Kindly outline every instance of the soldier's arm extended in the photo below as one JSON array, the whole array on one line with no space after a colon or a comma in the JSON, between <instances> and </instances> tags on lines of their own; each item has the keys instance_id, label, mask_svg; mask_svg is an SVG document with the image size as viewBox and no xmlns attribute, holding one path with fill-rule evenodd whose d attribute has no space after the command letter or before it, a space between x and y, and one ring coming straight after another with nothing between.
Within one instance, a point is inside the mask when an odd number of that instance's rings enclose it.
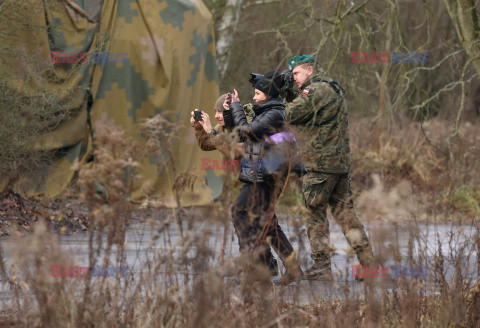
<instances>
[{"instance_id":1,"label":"soldier's arm extended","mask_svg":"<svg viewBox=\"0 0 480 328\"><path fill-rule=\"evenodd\" d=\"M329 111L329 113L324 112L324 119L327 119L336 115L337 106L329 106L337 101L338 96L328 83L320 82L312 85L304 89L291 103L287 103L285 111L287 121L291 124L305 124L311 121L314 122L319 110Z\"/></svg>"}]
</instances>

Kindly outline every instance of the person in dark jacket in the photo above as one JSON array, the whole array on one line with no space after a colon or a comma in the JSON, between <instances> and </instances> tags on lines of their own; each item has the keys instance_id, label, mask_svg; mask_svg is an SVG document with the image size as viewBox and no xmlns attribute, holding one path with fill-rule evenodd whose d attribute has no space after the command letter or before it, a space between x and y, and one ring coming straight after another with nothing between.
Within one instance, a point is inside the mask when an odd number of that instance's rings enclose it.
<instances>
[{"instance_id":1,"label":"person in dark jacket","mask_svg":"<svg viewBox=\"0 0 480 328\"><path fill-rule=\"evenodd\" d=\"M233 166L236 171L241 157L241 144L234 146L228 142L222 141L221 135L229 131L234 127L233 119L230 115L230 121L226 122L225 123L223 115L224 109L223 104L228 95L223 93L217 100L214 106L215 116L218 123L213 129L208 113L204 112L202 114L202 121L195 121L193 110L191 113L190 123L194 129L194 134L198 144L203 151L211 151L218 150L228 159L234 159L235 161ZM265 255L267 265L273 277L274 276L278 275L278 264L270 249L270 247L265 240L264 244L266 248ZM250 122L253 116L253 111L250 104L249 109L246 104L243 108L246 114L247 120ZM238 237L239 249L243 250L242 240ZM238 230L234 223L235 232L238 236Z\"/></svg>"},{"instance_id":2,"label":"person in dark jacket","mask_svg":"<svg viewBox=\"0 0 480 328\"><path fill-rule=\"evenodd\" d=\"M239 180L244 183L239 196L234 205L232 211L233 218L238 229L239 237L248 250L257 252L261 255L256 260L266 266L265 250L262 245L265 239L269 240L284 264L287 271L281 280L285 284L303 279L303 273L298 263L292 246L283 232L275 214L275 203L279 196L283 181L282 176L268 175L260 164L261 160L262 144L266 142L265 139L274 134L285 131L285 119L283 99L278 95L282 85L282 78L276 70L267 73L255 83L255 94L253 98L255 104L253 108L255 115L252 121L248 123L236 90L234 90L230 105L227 99L224 104L225 109L224 114L225 120L233 120L245 148L245 154L242 159Z\"/></svg>"}]
</instances>

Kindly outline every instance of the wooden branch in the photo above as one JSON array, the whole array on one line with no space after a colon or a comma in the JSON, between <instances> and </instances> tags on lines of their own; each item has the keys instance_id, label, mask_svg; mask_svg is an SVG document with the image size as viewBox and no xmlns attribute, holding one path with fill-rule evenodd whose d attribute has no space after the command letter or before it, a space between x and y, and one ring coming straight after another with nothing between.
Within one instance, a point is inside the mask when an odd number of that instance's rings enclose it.
<instances>
[{"instance_id":1,"label":"wooden branch","mask_svg":"<svg viewBox=\"0 0 480 328\"><path fill-rule=\"evenodd\" d=\"M242 9L249 8L247 7L254 6L263 5L276 3L280 3L283 1L281 0L257 0L259 1L250 2L242 6Z\"/></svg>"},{"instance_id":2,"label":"wooden branch","mask_svg":"<svg viewBox=\"0 0 480 328\"><path fill-rule=\"evenodd\" d=\"M474 0L444 0L448 12L453 22L459 38L469 57L471 58L475 58L472 62L478 74L480 74L480 47L479 32L480 28L478 22L478 16L476 10Z\"/></svg>"}]
</instances>

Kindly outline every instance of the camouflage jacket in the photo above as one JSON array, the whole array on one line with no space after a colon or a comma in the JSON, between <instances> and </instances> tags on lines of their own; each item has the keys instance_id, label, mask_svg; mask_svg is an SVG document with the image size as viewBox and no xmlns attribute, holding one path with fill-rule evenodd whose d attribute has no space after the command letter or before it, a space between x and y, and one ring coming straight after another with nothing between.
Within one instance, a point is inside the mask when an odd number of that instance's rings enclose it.
<instances>
[{"instance_id":1,"label":"camouflage jacket","mask_svg":"<svg viewBox=\"0 0 480 328\"><path fill-rule=\"evenodd\" d=\"M250 103L247 104L243 106L243 107L246 117L248 123L250 123L253 119L255 117L255 113L253 109L253 105Z\"/></svg>"},{"instance_id":2,"label":"camouflage jacket","mask_svg":"<svg viewBox=\"0 0 480 328\"><path fill-rule=\"evenodd\" d=\"M303 151L303 157L308 171L340 174L350 172L351 156L350 151L348 121L345 98L342 93L338 92L327 82L322 80L331 81L329 77L325 75L323 71L319 70L305 82L299 95L291 102L286 104L285 115L289 123L297 126L296 132L299 145Z\"/></svg>"}]
</instances>

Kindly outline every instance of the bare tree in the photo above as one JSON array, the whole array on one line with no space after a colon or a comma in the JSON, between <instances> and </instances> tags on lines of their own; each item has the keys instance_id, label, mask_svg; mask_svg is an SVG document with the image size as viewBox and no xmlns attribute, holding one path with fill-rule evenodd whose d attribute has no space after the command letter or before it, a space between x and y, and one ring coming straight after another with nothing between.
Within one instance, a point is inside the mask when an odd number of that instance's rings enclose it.
<instances>
[{"instance_id":1,"label":"bare tree","mask_svg":"<svg viewBox=\"0 0 480 328\"><path fill-rule=\"evenodd\" d=\"M480 74L480 38L479 34L480 28L478 20L478 16L474 0L443 0L446 6L449 14L454 24L458 37L477 72ZM456 120L455 133L458 133L461 116L465 107L464 106L464 100L465 90L464 81L462 81L462 102Z\"/></svg>"},{"instance_id":2,"label":"bare tree","mask_svg":"<svg viewBox=\"0 0 480 328\"><path fill-rule=\"evenodd\" d=\"M218 26L216 47L217 53L218 69L220 77L222 79L228 68L228 65L236 28L237 27L243 0L227 0L224 13L220 19Z\"/></svg>"}]
</instances>

